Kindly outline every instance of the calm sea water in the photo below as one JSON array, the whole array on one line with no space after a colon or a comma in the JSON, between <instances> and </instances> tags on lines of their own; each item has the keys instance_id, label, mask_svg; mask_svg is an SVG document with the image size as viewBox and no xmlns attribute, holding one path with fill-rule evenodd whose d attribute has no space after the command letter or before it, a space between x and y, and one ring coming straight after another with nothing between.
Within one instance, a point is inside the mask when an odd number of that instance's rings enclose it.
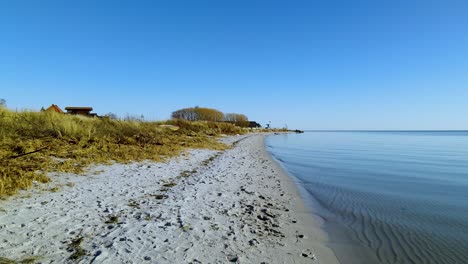
<instances>
[{"instance_id":1,"label":"calm sea water","mask_svg":"<svg viewBox=\"0 0 468 264\"><path fill-rule=\"evenodd\" d=\"M267 138L267 147L272 154L298 182L303 189L315 212L325 220L324 226L330 237L330 245L343 264L405 263L468 264L468 132L453 132L307 132L303 134L276 135Z\"/></svg>"}]
</instances>

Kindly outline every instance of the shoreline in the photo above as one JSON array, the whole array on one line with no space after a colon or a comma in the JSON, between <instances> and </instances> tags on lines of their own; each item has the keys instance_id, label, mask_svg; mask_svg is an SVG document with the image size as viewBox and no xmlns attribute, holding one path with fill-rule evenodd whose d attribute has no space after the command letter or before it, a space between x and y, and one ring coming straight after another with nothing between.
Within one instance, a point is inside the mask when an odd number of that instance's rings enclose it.
<instances>
[{"instance_id":1,"label":"shoreline","mask_svg":"<svg viewBox=\"0 0 468 264\"><path fill-rule=\"evenodd\" d=\"M306 207L293 180L267 152L264 142L265 136L258 134L241 135L222 138L223 143L234 144L233 148L224 151L204 150L193 150L163 163L145 162L94 166L85 176L66 174L53 176L51 183L41 185L6 200L0 201L0 257L18 261L28 258L35 258L38 262L127 263L227 263L338 263L332 251L326 245L326 237Z\"/></svg>"},{"instance_id":2,"label":"shoreline","mask_svg":"<svg viewBox=\"0 0 468 264\"><path fill-rule=\"evenodd\" d=\"M305 195L309 195L298 182L294 175L290 174L274 156L267 150L266 142L266 137L272 135L268 135L263 137L263 147L265 155L273 162L273 165L278 172L279 178L281 178L288 193L292 195L293 199L293 203L292 206L295 213L296 217L301 219L302 224L300 226L304 233L309 233L309 239L308 244L315 250L319 263L327 263L340 264L340 263L334 251L329 246L329 241L327 232L324 227L325 223L323 219L319 215L314 212L314 202L306 199Z\"/></svg>"},{"instance_id":3,"label":"shoreline","mask_svg":"<svg viewBox=\"0 0 468 264\"><path fill-rule=\"evenodd\" d=\"M357 264L362 263L363 260L370 260L372 264L379 262L370 252L360 247L360 245L354 242L349 230L333 221L330 221L329 214L326 210L316 199L312 194L307 191L305 187L301 185L301 180L288 171L283 161L279 160L271 153L267 149L265 144L265 148L267 152L284 173L288 177L289 177L293 186L291 192L297 191L296 195L302 199L297 203L304 207L305 207L306 213L305 219L310 221L307 226L311 227L312 231L318 233L321 239L316 243L315 247L321 249L322 253L328 256L329 260L324 263L346 263ZM311 220L307 218L313 218Z\"/></svg>"}]
</instances>

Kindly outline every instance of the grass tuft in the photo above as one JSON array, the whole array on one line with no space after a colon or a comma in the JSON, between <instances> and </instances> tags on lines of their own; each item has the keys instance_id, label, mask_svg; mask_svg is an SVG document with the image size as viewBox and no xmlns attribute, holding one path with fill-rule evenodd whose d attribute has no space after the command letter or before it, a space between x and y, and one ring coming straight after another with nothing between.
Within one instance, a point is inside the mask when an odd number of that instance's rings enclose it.
<instances>
[{"instance_id":1,"label":"grass tuft","mask_svg":"<svg viewBox=\"0 0 468 264\"><path fill-rule=\"evenodd\" d=\"M13 260L3 257L0 257L0 264L16 264L17 262Z\"/></svg>"},{"instance_id":2,"label":"grass tuft","mask_svg":"<svg viewBox=\"0 0 468 264\"><path fill-rule=\"evenodd\" d=\"M68 245L67 250L68 252L72 252L72 255L70 255L69 259L74 261L78 261L80 260L88 254L88 252L81 247L81 244L84 238L81 236L79 236L71 241Z\"/></svg>"},{"instance_id":3,"label":"grass tuft","mask_svg":"<svg viewBox=\"0 0 468 264\"><path fill-rule=\"evenodd\" d=\"M196 173L198 171L194 169L190 171L189 170L183 171L180 173L179 178L187 178Z\"/></svg>"},{"instance_id":4,"label":"grass tuft","mask_svg":"<svg viewBox=\"0 0 468 264\"><path fill-rule=\"evenodd\" d=\"M57 186L54 187L49 190L49 191L53 193L57 192L61 189Z\"/></svg>"},{"instance_id":5,"label":"grass tuft","mask_svg":"<svg viewBox=\"0 0 468 264\"><path fill-rule=\"evenodd\" d=\"M28 264L39 263L39 261L41 258L42 257L34 256L28 256L30 257L26 257L19 261L20 264Z\"/></svg>"},{"instance_id":6,"label":"grass tuft","mask_svg":"<svg viewBox=\"0 0 468 264\"><path fill-rule=\"evenodd\" d=\"M28 256L18 261L3 257L0 257L0 264L28 264L39 263L40 257L36 256Z\"/></svg>"},{"instance_id":7,"label":"grass tuft","mask_svg":"<svg viewBox=\"0 0 468 264\"><path fill-rule=\"evenodd\" d=\"M132 199L130 199L128 205L128 206L138 209L140 209L140 204L136 201Z\"/></svg>"},{"instance_id":8,"label":"grass tuft","mask_svg":"<svg viewBox=\"0 0 468 264\"><path fill-rule=\"evenodd\" d=\"M118 216L114 215L109 215L108 219L104 222L107 224L117 224L119 219Z\"/></svg>"},{"instance_id":9,"label":"grass tuft","mask_svg":"<svg viewBox=\"0 0 468 264\"><path fill-rule=\"evenodd\" d=\"M163 183L162 186L165 187L169 188L174 187L177 185L175 182L166 182L168 183Z\"/></svg>"},{"instance_id":10,"label":"grass tuft","mask_svg":"<svg viewBox=\"0 0 468 264\"><path fill-rule=\"evenodd\" d=\"M148 196L155 198L153 199L160 200L167 199L168 197L168 195L162 194L151 194Z\"/></svg>"}]
</instances>

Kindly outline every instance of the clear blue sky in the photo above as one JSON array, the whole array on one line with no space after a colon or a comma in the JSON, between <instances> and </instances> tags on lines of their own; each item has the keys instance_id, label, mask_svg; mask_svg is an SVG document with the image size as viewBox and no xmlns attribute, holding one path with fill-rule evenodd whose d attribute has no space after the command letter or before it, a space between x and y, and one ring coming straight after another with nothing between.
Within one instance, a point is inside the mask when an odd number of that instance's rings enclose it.
<instances>
[{"instance_id":1,"label":"clear blue sky","mask_svg":"<svg viewBox=\"0 0 468 264\"><path fill-rule=\"evenodd\" d=\"M212 107L227 112L241 112L264 125L270 120L273 126L308 129L468 129L468 1L432 0L304 1L241 0L231 1L178 0L164 1L26 1L16 0L0 2L0 98L6 99L9 108L39 109L54 103L60 106L92 106L98 114L115 113L121 116L126 114L143 115L149 119L167 119L173 110L190 106Z\"/></svg>"}]
</instances>

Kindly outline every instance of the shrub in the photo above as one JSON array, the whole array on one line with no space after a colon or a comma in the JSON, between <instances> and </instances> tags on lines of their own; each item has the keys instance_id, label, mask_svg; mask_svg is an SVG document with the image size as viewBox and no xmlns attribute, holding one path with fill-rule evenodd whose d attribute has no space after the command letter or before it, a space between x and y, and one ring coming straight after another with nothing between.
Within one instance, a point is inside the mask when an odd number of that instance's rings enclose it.
<instances>
[{"instance_id":1,"label":"shrub","mask_svg":"<svg viewBox=\"0 0 468 264\"><path fill-rule=\"evenodd\" d=\"M172 114L172 118L175 119L181 119L191 121L208 121L217 122L224 121L224 114L220 111L215 109L209 108L193 107L195 108L186 108L175 111Z\"/></svg>"}]
</instances>

